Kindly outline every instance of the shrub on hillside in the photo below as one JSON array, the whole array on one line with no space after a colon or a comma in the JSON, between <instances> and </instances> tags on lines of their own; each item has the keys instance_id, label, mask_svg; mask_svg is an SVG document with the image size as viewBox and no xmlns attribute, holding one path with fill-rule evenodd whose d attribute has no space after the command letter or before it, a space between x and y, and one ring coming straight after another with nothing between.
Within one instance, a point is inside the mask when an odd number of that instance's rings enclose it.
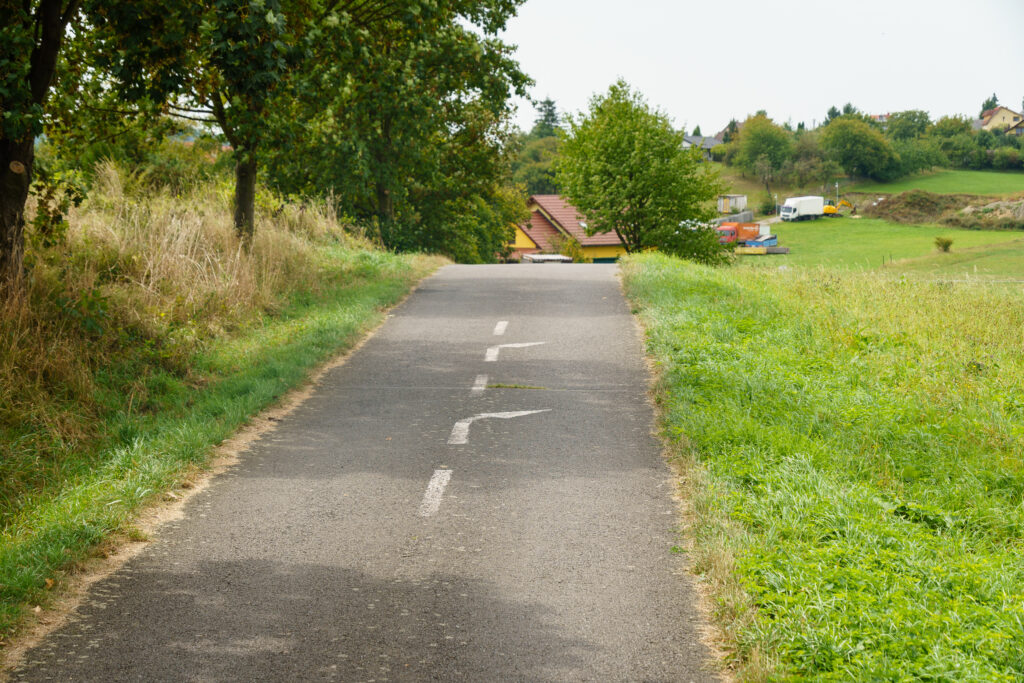
<instances>
[{"instance_id":1,"label":"shrub on hillside","mask_svg":"<svg viewBox=\"0 0 1024 683\"><path fill-rule=\"evenodd\" d=\"M999 170L1015 170L1021 168L1021 156L1017 149L1009 147L1000 147L993 152L992 161L992 167Z\"/></svg>"}]
</instances>

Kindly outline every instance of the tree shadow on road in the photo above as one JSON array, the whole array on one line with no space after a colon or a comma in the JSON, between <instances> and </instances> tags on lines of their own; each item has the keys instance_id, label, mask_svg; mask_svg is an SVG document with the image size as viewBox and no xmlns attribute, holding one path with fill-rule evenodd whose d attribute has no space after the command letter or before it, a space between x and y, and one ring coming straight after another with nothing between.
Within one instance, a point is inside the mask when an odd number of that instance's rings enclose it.
<instances>
[{"instance_id":1,"label":"tree shadow on road","mask_svg":"<svg viewBox=\"0 0 1024 683\"><path fill-rule=\"evenodd\" d=\"M548 610L525 600L512 602L499 597L488 583L440 573L416 580L401 578L386 581L352 569L287 562L201 562L186 568L162 568L159 554L153 553L134 570L126 568L96 585L70 622L28 653L21 667L13 671L13 680L379 680L554 680L579 677L590 657L588 643L566 637L551 628Z\"/></svg>"}]
</instances>

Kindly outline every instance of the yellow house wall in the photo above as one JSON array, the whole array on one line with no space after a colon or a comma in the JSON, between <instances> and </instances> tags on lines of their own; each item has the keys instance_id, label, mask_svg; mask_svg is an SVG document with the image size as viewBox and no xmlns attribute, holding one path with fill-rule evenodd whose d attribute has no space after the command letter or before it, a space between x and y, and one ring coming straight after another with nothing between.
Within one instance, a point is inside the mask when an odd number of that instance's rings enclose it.
<instances>
[{"instance_id":1,"label":"yellow house wall","mask_svg":"<svg viewBox=\"0 0 1024 683\"><path fill-rule=\"evenodd\" d=\"M608 258L621 256L626 253L624 247L617 245L608 245L604 246L586 246L582 247L585 258Z\"/></svg>"},{"instance_id":2,"label":"yellow house wall","mask_svg":"<svg viewBox=\"0 0 1024 683\"><path fill-rule=\"evenodd\" d=\"M1011 126L1021 121L1022 115L1005 109L1000 109L983 128L987 130L992 130L1006 128Z\"/></svg>"},{"instance_id":3,"label":"yellow house wall","mask_svg":"<svg viewBox=\"0 0 1024 683\"><path fill-rule=\"evenodd\" d=\"M515 239L512 245L511 245L513 249L529 249L536 248L536 246L532 240L526 234L518 225L515 229Z\"/></svg>"}]
</instances>

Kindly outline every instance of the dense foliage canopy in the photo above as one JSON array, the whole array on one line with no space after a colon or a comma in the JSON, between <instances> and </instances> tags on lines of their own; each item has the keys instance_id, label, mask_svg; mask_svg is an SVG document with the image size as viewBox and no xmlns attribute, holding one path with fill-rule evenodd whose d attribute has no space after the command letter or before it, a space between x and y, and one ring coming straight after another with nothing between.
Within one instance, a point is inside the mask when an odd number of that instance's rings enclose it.
<instances>
[{"instance_id":1,"label":"dense foliage canopy","mask_svg":"<svg viewBox=\"0 0 1024 683\"><path fill-rule=\"evenodd\" d=\"M524 95L529 82L498 35L523 0L368 0L356 3L327 0L175 0L105 3L89 0L29 0L4 13L0 35L0 283L20 279L25 227L24 210L33 179L42 179L35 163L35 143L43 133L63 165L83 170L101 154L138 158L174 133L185 143L202 136L221 137L230 147L235 173L235 224L246 242L254 231L258 169L270 170L266 183L290 195L335 197L340 212L368 225L388 248L441 251L463 260L490 261L500 254L523 207L522 197L511 190L511 95Z\"/></svg>"},{"instance_id":2,"label":"dense foliage canopy","mask_svg":"<svg viewBox=\"0 0 1024 683\"><path fill-rule=\"evenodd\" d=\"M715 232L702 223L713 215L712 201L722 187L709 165L702 163L700 148L683 149L683 134L674 129L665 114L651 108L641 96L620 79L606 93L592 97L588 113L569 118L569 130L556 166L556 176L563 193L587 218L586 233L591 234L615 231L629 253L655 248L698 261L717 262L724 258Z\"/></svg>"}]
</instances>

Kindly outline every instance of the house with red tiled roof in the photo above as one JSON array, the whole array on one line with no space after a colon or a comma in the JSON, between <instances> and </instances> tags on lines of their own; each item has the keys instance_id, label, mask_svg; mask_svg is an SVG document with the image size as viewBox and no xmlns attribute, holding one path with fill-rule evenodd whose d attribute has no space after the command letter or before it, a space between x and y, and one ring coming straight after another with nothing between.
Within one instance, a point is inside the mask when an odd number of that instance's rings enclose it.
<instances>
[{"instance_id":1,"label":"house with red tiled roof","mask_svg":"<svg viewBox=\"0 0 1024 683\"><path fill-rule=\"evenodd\" d=\"M1004 106L998 106L982 113L982 128L989 131L1010 129L1015 127L1024 120L1024 115L1014 111Z\"/></svg>"},{"instance_id":2,"label":"house with red tiled roof","mask_svg":"<svg viewBox=\"0 0 1024 683\"><path fill-rule=\"evenodd\" d=\"M581 245L584 256L596 263L616 261L626 251L615 231L587 236L585 219L569 202L559 195L532 195L528 201L530 220L516 228L515 239L511 246L513 258L518 260L525 254L558 253L559 242L572 237Z\"/></svg>"}]
</instances>

